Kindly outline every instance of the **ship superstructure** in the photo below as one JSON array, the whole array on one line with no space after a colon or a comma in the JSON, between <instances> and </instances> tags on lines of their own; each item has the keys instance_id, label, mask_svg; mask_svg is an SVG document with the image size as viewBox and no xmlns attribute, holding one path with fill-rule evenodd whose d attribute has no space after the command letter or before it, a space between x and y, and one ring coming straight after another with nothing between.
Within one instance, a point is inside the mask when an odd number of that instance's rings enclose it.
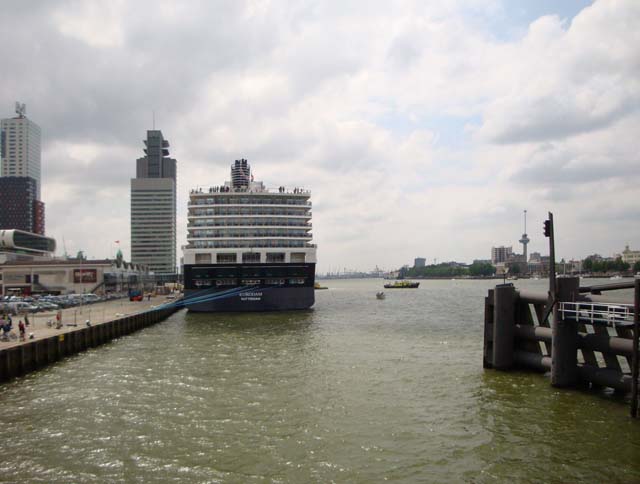
<instances>
[{"instance_id":1,"label":"ship superstructure","mask_svg":"<svg viewBox=\"0 0 640 484\"><path fill-rule=\"evenodd\" d=\"M310 191L300 188L284 188L268 189L262 182L254 181L247 159L235 160L231 168L231 180L222 185L191 189L188 208L188 244L184 248L185 301L189 309L196 311L249 311L303 309L312 306L314 302L316 247L312 243L311 222L312 208Z\"/></svg>"}]
</instances>

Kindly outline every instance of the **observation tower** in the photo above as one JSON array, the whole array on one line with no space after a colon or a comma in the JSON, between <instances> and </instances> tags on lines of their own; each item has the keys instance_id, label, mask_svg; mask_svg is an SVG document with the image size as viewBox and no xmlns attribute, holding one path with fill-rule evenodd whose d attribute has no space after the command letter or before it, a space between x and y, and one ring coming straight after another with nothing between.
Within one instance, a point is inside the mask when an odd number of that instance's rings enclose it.
<instances>
[{"instance_id":1,"label":"observation tower","mask_svg":"<svg viewBox=\"0 0 640 484\"><path fill-rule=\"evenodd\" d=\"M519 241L522 245L523 247L524 269L524 273L528 272L528 261L527 246L530 241L530 240L527 235L526 230L526 222L527 210L524 210L524 233Z\"/></svg>"}]
</instances>

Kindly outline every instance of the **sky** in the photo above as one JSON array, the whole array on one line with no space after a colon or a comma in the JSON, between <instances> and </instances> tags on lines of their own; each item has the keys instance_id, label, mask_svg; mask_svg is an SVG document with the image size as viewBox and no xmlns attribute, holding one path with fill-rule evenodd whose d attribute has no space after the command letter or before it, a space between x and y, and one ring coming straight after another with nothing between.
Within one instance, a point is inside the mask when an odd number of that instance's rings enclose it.
<instances>
[{"instance_id":1,"label":"sky","mask_svg":"<svg viewBox=\"0 0 640 484\"><path fill-rule=\"evenodd\" d=\"M492 246L511 245L519 253L525 208L528 214L529 251L549 252L541 230L548 211L554 213L557 255L567 259L619 253L627 245L640 250L640 206L637 201L640 176L640 2L635 0L557 1L546 0L358 1L108 1L3 2L0 20L0 117L12 117L15 100L27 104L27 116L42 128L42 197L46 205L46 232L72 255L81 249L91 257L112 257L119 244L128 260L130 252L130 182L148 129L161 129L178 164L178 254L185 243L188 193L192 187L218 185L227 180L233 159L248 158L256 178L270 187L303 187L312 190L314 242L318 245L318 271L394 269L421 257L434 261L489 259Z\"/></svg>"}]
</instances>

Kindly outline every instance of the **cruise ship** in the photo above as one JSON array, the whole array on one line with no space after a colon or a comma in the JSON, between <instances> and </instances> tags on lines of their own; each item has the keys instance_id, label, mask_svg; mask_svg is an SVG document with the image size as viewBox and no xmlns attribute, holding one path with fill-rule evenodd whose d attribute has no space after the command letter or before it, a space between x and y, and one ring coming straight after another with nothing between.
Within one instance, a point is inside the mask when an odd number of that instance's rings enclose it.
<instances>
[{"instance_id":1,"label":"cruise ship","mask_svg":"<svg viewBox=\"0 0 640 484\"><path fill-rule=\"evenodd\" d=\"M231 168L231 179L223 185L191 189L188 207L188 242L184 249L184 303L189 310L199 312L254 311L278 311L310 308L314 303L316 247L312 242L311 208L310 192L302 188L266 188L262 182L253 180L249 163L244 159L235 161Z\"/></svg>"}]
</instances>

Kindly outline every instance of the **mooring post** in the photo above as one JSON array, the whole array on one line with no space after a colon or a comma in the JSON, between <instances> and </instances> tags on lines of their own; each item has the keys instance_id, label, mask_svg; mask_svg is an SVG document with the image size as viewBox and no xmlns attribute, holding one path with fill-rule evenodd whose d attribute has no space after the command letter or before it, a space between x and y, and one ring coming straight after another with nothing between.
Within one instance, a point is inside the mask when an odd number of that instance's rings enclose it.
<instances>
[{"instance_id":1,"label":"mooring post","mask_svg":"<svg viewBox=\"0 0 640 484\"><path fill-rule=\"evenodd\" d=\"M552 328L552 351L551 384L556 387L564 387L574 385L577 381L577 326L573 320L563 319L560 309L560 302L575 302L579 295L579 278L572 276L558 276L556 281L557 299L558 303L554 306Z\"/></svg>"},{"instance_id":2,"label":"mooring post","mask_svg":"<svg viewBox=\"0 0 640 484\"><path fill-rule=\"evenodd\" d=\"M493 335L493 368L500 370L508 370L513 366L514 356L515 322L515 310L516 292L513 284L500 284L495 287L494 294Z\"/></svg>"},{"instance_id":3,"label":"mooring post","mask_svg":"<svg viewBox=\"0 0 640 484\"><path fill-rule=\"evenodd\" d=\"M631 417L637 418L638 408L638 388L639 366L640 365L639 358L640 316L640 276L636 275L634 283L634 317L633 340L632 373Z\"/></svg>"}]
</instances>

